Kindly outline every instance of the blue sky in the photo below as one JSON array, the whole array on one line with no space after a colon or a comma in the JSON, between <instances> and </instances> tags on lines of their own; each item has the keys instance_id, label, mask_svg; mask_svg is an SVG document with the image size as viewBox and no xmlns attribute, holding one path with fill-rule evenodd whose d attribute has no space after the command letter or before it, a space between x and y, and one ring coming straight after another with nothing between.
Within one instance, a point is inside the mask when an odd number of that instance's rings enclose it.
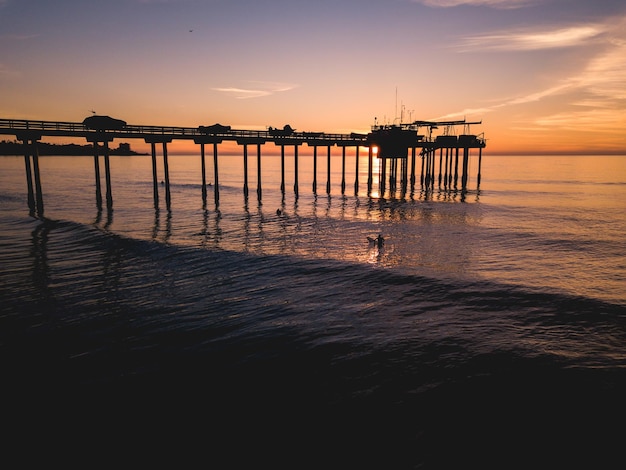
<instances>
[{"instance_id":1,"label":"blue sky","mask_svg":"<svg viewBox=\"0 0 626 470\"><path fill-rule=\"evenodd\" d=\"M259 0L255 1L219 0L0 0L0 117L30 119L81 121L92 110L138 124L193 126L218 122L238 128L259 129L288 123L300 130L335 132L367 131L376 117L379 123L439 118L481 120L484 124L472 130L486 134L490 151L510 152L527 151L626 152L626 3L621 0L376 0Z\"/></svg>"}]
</instances>

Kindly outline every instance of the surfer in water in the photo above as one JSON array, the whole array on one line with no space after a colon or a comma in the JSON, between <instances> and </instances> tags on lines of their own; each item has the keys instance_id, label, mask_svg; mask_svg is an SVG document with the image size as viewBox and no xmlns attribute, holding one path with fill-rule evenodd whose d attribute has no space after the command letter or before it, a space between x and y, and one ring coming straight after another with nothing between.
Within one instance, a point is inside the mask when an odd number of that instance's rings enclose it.
<instances>
[{"instance_id":1,"label":"surfer in water","mask_svg":"<svg viewBox=\"0 0 626 470\"><path fill-rule=\"evenodd\" d=\"M381 248L382 247L384 243L384 239L381 234L378 234L378 236L374 238L368 236L367 238L370 245L375 245L379 248Z\"/></svg>"}]
</instances>

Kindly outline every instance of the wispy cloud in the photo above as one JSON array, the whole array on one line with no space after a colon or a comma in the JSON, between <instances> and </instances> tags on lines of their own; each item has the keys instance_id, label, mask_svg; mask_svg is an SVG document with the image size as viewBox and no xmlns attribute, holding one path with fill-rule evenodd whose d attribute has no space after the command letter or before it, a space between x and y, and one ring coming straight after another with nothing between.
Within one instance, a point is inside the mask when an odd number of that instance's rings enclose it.
<instances>
[{"instance_id":1,"label":"wispy cloud","mask_svg":"<svg viewBox=\"0 0 626 470\"><path fill-rule=\"evenodd\" d=\"M438 118L445 119L467 115L479 116L508 107L542 101L558 95L564 95L562 101L568 104L567 109L536 119L533 123L540 128L555 127L574 129L581 129L592 124L603 125L608 129L623 126L626 119L623 109L626 109L626 27L626 19L597 29L607 33L606 40L591 59L578 72L560 80L548 88L521 96L507 98L495 104L481 108L467 109Z\"/></svg>"},{"instance_id":2,"label":"wispy cloud","mask_svg":"<svg viewBox=\"0 0 626 470\"><path fill-rule=\"evenodd\" d=\"M613 46L609 49L598 55L589 62L586 68L579 76L575 78L575 82L581 87L587 88L593 95L611 100L626 100L626 39L612 41Z\"/></svg>"},{"instance_id":3,"label":"wispy cloud","mask_svg":"<svg viewBox=\"0 0 626 470\"><path fill-rule=\"evenodd\" d=\"M503 100L496 104L479 108L467 108L463 110L435 118L434 120L443 120L457 118L461 116L481 116L499 109L516 105L520 105L539 101L545 98L574 89L576 85L573 81L569 80L546 89L531 93L523 96L513 97Z\"/></svg>"},{"instance_id":4,"label":"wispy cloud","mask_svg":"<svg viewBox=\"0 0 626 470\"><path fill-rule=\"evenodd\" d=\"M526 30L491 34L468 37L463 41L464 51L473 50L510 50L525 51L569 47L584 44L591 39L595 38L606 32L605 27L601 25L577 25L545 30Z\"/></svg>"},{"instance_id":5,"label":"wispy cloud","mask_svg":"<svg viewBox=\"0 0 626 470\"><path fill-rule=\"evenodd\" d=\"M284 83L257 81L245 82L246 87L221 87L211 88L215 91L221 92L239 99L257 98L271 95L277 93L291 90L297 87L297 85Z\"/></svg>"},{"instance_id":6,"label":"wispy cloud","mask_svg":"<svg viewBox=\"0 0 626 470\"><path fill-rule=\"evenodd\" d=\"M503 9L512 9L524 7L533 3L537 3L530 0L414 0L416 3L420 3L430 7L447 8L464 5L477 6L485 6Z\"/></svg>"},{"instance_id":7,"label":"wispy cloud","mask_svg":"<svg viewBox=\"0 0 626 470\"><path fill-rule=\"evenodd\" d=\"M534 121L538 129L544 130L555 129L585 132L589 133L592 128L595 133L598 129L605 133L618 133L623 135L623 131L626 125L626 118L623 113L618 113L614 110L608 109L586 109L569 112L558 113L538 118Z\"/></svg>"}]
</instances>

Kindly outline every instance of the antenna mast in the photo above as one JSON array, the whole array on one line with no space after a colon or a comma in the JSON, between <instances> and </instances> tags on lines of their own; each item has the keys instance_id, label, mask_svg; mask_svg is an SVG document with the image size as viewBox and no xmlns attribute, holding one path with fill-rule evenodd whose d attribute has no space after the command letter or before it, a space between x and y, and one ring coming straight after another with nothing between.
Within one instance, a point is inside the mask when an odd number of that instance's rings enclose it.
<instances>
[{"instance_id":1,"label":"antenna mast","mask_svg":"<svg viewBox=\"0 0 626 470\"><path fill-rule=\"evenodd\" d=\"M396 120L398 116L397 115L397 87L396 85L395 92L395 108L394 121L394 125Z\"/></svg>"}]
</instances>

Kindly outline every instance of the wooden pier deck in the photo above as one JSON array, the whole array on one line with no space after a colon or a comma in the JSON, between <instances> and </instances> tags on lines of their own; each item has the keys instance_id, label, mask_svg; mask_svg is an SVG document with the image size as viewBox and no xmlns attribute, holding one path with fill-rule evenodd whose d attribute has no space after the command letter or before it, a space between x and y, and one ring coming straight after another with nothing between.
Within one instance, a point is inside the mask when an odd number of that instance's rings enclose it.
<instances>
[{"instance_id":1,"label":"wooden pier deck","mask_svg":"<svg viewBox=\"0 0 626 470\"><path fill-rule=\"evenodd\" d=\"M116 139L140 139L151 145L155 207L160 202L157 175L157 144L162 145L166 206L170 207L170 196L168 161L168 144L176 140L192 141L199 146L202 165L202 198L206 203L206 144L212 145L214 172L214 204L219 205L219 172L218 145L226 141L232 141L243 147L243 193L248 198L248 145L256 146L257 166L257 198L262 199L261 164L261 149L267 142L279 146L281 153L281 192L285 192L285 147L293 147L294 169L294 194L299 194L298 171L298 147L304 144L313 148L314 179L312 190L317 193L317 160L319 147L326 147L327 173L326 193L330 193L330 164L332 147L342 148L342 177L341 192L345 191L345 168L346 148L354 146L356 156L355 181L355 195L358 191L359 150L366 147L368 162L368 196L372 190L373 157L379 158L381 193L385 193L385 186L388 180L391 188L395 187L399 171L401 184L415 186L417 150L421 159L420 185L424 191L433 190L436 184L447 190L457 190L459 173L461 177L461 192L467 192L469 149L478 149L479 155L477 189L480 185L482 150L486 145L484 136L470 133L470 126L482 122L450 121L419 121L390 125L374 125L368 134L353 133L345 134L318 132L297 132L289 126L259 130L234 129L220 124L192 127L134 125L106 116L91 116L82 122L42 121L38 120L0 119L0 135L12 135L23 144L29 206L32 212L42 215L44 207L37 146L44 137L65 137L85 140L93 144L96 188L96 205L101 209L102 199L100 157L104 159L107 208L113 205L109 159L109 143ZM444 129L443 134L432 136L433 129ZM455 129L463 125L463 132L458 136ZM420 129L425 129L428 133L420 134Z\"/></svg>"}]
</instances>

